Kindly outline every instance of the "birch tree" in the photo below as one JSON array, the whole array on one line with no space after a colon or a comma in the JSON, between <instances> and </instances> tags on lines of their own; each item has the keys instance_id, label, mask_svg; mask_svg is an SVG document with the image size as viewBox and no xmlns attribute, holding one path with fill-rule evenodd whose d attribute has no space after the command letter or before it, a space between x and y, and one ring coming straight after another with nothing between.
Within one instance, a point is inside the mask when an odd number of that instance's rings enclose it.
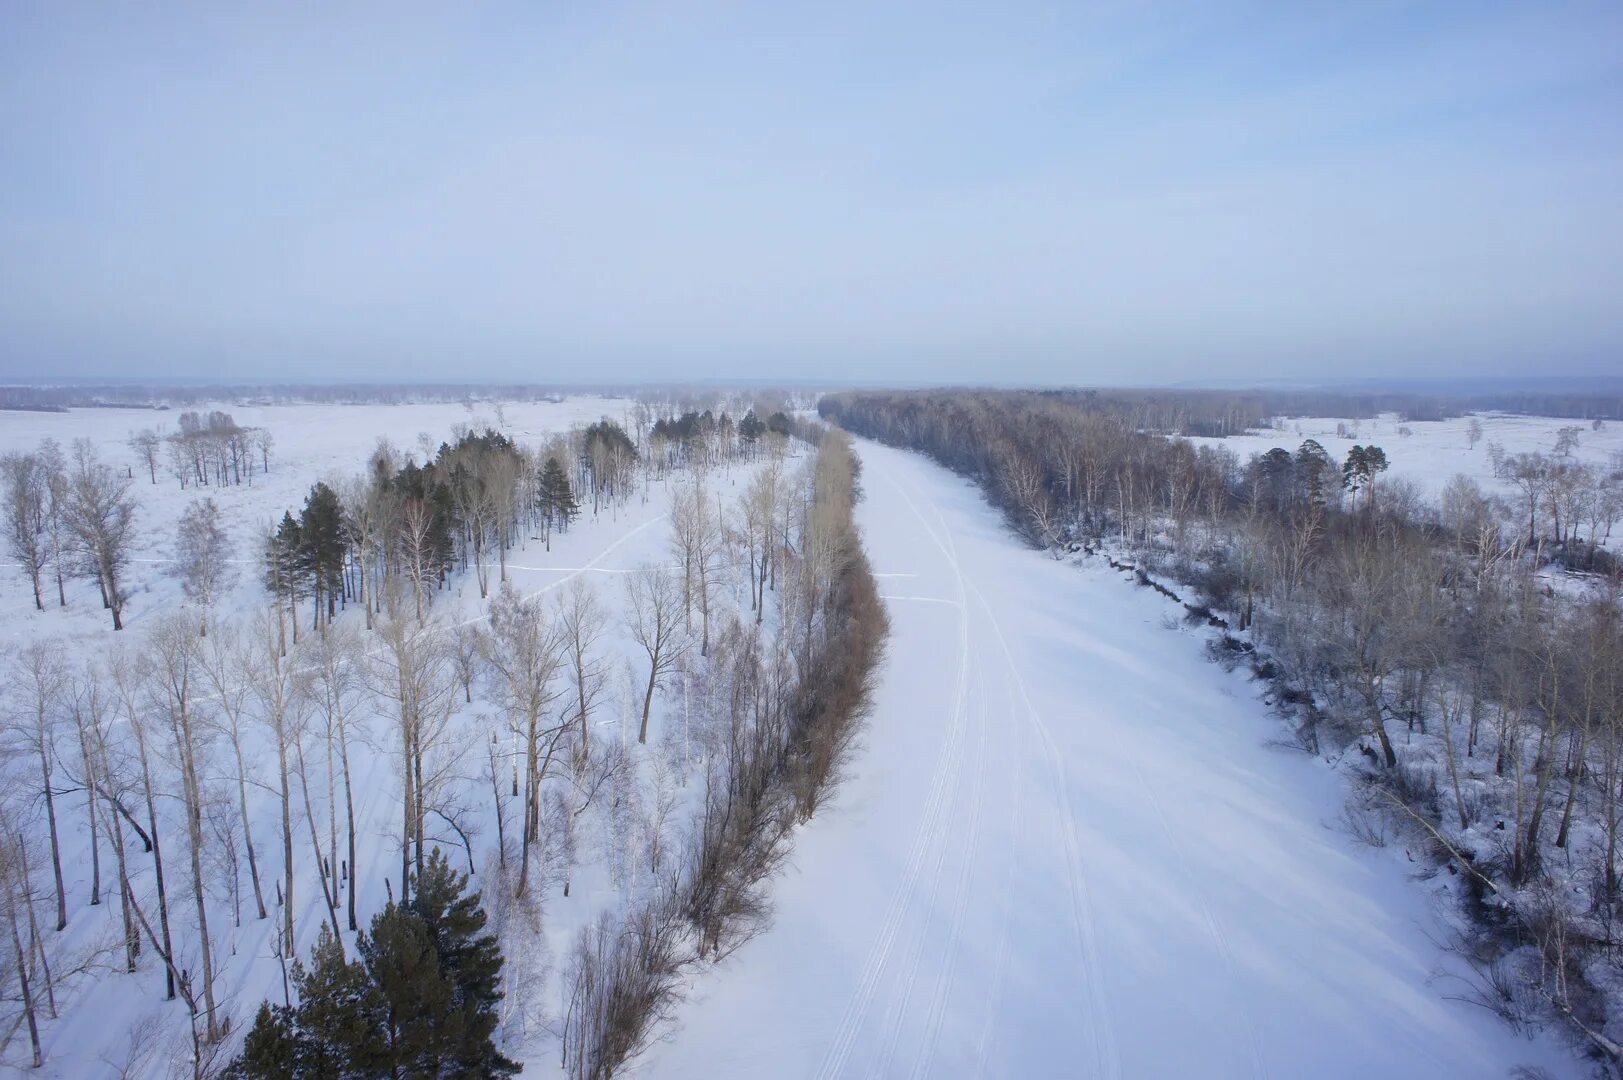
<instances>
[{"instance_id":1,"label":"birch tree","mask_svg":"<svg viewBox=\"0 0 1623 1080\"><path fill-rule=\"evenodd\" d=\"M247 794L250 777L244 748L252 689L251 675L253 664L240 630L234 626L220 628L200 650L203 677L216 704L217 726L227 738L233 757L238 812L241 818L243 847L246 855L257 918L263 920L267 915Z\"/></svg>"},{"instance_id":2,"label":"birch tree","mask_svg":"<svg viewBox=\"0 0 1623 1080\"><path fill-rule=\"evenodd\" d=\"M338 774L342 782L347 856L343 866L332 868L334 896L341 882L345 886L347 926L352 931L358 930L355 890L357 859L357 835L354 788L350 758L351 729L356 720L362 686L358 670L362 655L361 643L350 624L340 623L311 647L312 694L323 721L329 803L330 850L336 860L338 847L334 755L336 750Z\"/></svg>"},{"instance_id":3,"label":"birch tree","mask_svg":"<svg viewBox=\"0 0 1623 1080\"><path fill-rule=\"evenodd\" d=\"M65 511L67 526L86 562L95 572L102 591L104 606L111 611L114 630L123 630L122 611L127 598L124 589L124 576L134 535L135 504L129 494L130 480L116 475L112 469L100 461L89 440L81 439L74 443L74 465Z\"/></svg>"},{"instance_id":4,"label":"birch tree","mask_svg":"<svg viewBox=\"0 0 1623 1080\"><path fill-rule=\"evenodd\" d=\"M282 932L289 947L296 941L294 921L295 897L292 772L295 757L301 752L300 743L305 716L303 699L298 684L299 670L303 665L303 648L297 645L286 655L280 650L279 629L266 614L255 616L245 643L249 658L247 673L259 720L275 748L283 859L282 908Z\"/></svg>"},{"instance_id":5,"label":"birch tree","mask_svg":"<svg viewBox=\"0 0 1623 1080\"><path fill-rule=\"evenodd\" d=\"M592 709L603 687L603 671L600 658L597 654L597 644L606 626L606 619L593 587L581 575L570 582L560 607L559 622L564 638L567 668L574 691L575 721L579 725L581 759L590 759L590 720Z\"/></svg>"},{"instance_id":6,"label":"birch tree","mask_svg":"<svg viewBox=\"0 0 1623 1080\"><path fill-rule=\"evenodd\" d=\"M568 724L551 722L553 705L563 691L557 684L564 662L564 630L550 616L540 598L521 598L509 584L500 588L491 606L489 624L478 639L512 734L520 741L523 764L523 815L517 896L524 896L529 886L532 850L540 838L543 806L541 788ZM518 794L518 777L514 777L514 795Z\"/></svg>"},{"instance_id":7,"label":"birch tree","mask_svg":"<svg viewBox=\"0 0 1623 1080\"><path fill-rule=\"evenodd\" d=\"M212 496L192 502L182 514L176 533L174 573L180 580L186 597L201 610L200 635L207 635L210 611L219 596L236 578L236 568L229 562L229 537L223 526L219 509Z\"/></svg>"},{"instance_id":8,"label":"birch tree","mask_svg":"<svg viewBox=\"0 0 1623 1080\"><path fill-rule=\"evenodd\" d=\"M42 585L43 574L50 560L48 513L50 495L47 476L38 455L11 453L0 457L0 510L3 514L4 534L8 549L30 581L37 610L44 611Z\"/></svg>"},{"instance_id":9,"label":"birch tree","mask_svg":"<svg viewBox=\"0 0 1623 1080\"><path fill-rule=\"evenodd\" d=\"M62 719L62 706L67 690L66 671L56 649L44 641L35 641L24 648L7 681L6 691L9 738L15 749L33 760L37 767L37 782L46 816L57 916L55 929L59 932L67 928L68 916L56 804L57 798L55 775L57 756L56 742Z\"/></svg>"},{"instance_id":10,"label":"birch tree","mask_svg":"<svg viewBox=\"0 0 1623 1080\"><path fill-rule=\"evenodd\" d=\"M682 654L681 625L681 594L674 577L662 568L655 566L644 566L627 577L625 583L627 628L632 638L647 655L649 669L642 700L638 743L647 743L652 697L661 684L678 665Z\"/></svg>"},{"instance_id":11,"label":"birch tree","mask_svg":"<svg viewBox=\"0 0 1623 1080\"><path fill-rule=\"evenodd\" d=\"M202 972L202 993L207 1043L217 1043L222 1033L218 1020L214 987L215 976L203 868L204 841L203 824L206 802L203 781L207 744L206 733L197 716L196 687L200 675L196 639L187 620L177 614L165 617L155 626L148 643L153 689L167 714L173 750L182 782L182 798L187 829L193 899L195 907Z\"/></svg>"}]
</instances>

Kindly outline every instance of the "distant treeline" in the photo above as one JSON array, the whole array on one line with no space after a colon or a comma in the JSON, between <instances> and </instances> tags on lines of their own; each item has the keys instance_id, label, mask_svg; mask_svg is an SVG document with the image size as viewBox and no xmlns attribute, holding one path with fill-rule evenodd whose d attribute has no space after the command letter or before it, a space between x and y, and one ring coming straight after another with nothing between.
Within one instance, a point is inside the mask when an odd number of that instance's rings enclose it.
<instances>
[{"instance_id":1,"label":"distant treeline","mask_svg":"<svg viewBox=\"0 0 1623 1080\"><path fill-rule=\"evenodd\" d=\"M302 404L389 404L533 402L560 401L571 395L595 395L636 399L649 402L672 402L699 412L733 395L719 387L645 385L634 388L607 385L519 383L422 383L399 384L355 382L339 384L200 384L0 385L0 411L61 411L66 408L188 408L207 403L228 403L240 406ZM761 386L751 388L751 395L781 398L797 407L808 407L816 400L817 392Z\"/></svg>"},{"instance_id":2,"label":"distant treeline","mask_svg":"<svg viewBox=\"0 0 1623 1080\"><path fill-rule=\"evenodd\" d=\"M1367 419L1391 412L1404 421L1440 421L1474 412L1490 411L1580 419L1623 419L1623 393L1587 392L1550 393L1519 391L1473 394L1323 390L1157 390L1061 389L1031 393L1088 411L1108 413L1126 419L1134 429L1156 434L1190 437L1222 437L1269 425L1274 417L1310 416Z\"/></svg>"},{"instance_id":3,"label":"distant treeline","mask_svg":"<svg viewBox=\"0 0 1623 1080\"><path fill-rule=\"evenodd\" d=\"M1478 392L1348 389L1234 390L1058 388L1028 392L1094 411L1106 411L1129 420L1140 430L1169 435L1221 437L1268 425L1274 417L1319 416L1365 419L1392 412L1405 421L1443 420L1473 412L1490 411L1580 419L1623 420L1623 391L1571 389L1555 390L1506 389ZM150 408L189 407L210 401L239 404L402 404L447 402L560 400L567 389L547 384L397 384L356 382L343 384L219 385L144 385L0 386L0 410L55 411L95 407ZM644 397L650 388L570 386L566 393L599 393L609 396ZM694 389L676 396L702 408L718 392ZM784 396L809 404L812 398L801 392Z\"/></svg>"},{"instance_id":4,"label":"distant treeline","mask_svg":"<svg viewBox=\"0 0 1623 1080\"><path fill-rule=\"evenodd\" d=\"M0 386L0 410L57 411L63 408L119 407L124 408L159 408L191 406L211 402L229 402L241 405L314 403L319 404L403 404L470 401L534 401L557 400L565 396L558 388L534 384L391 384L351 383L341 384L231 385L116 385Z\"/></svg>"}]
</instances>

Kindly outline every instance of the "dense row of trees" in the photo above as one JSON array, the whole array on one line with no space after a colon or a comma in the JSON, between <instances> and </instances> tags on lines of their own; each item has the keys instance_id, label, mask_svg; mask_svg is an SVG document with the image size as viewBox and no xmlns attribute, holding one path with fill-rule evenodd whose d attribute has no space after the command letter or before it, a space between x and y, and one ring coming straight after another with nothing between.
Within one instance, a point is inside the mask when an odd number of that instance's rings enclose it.
<instances>
[{"instance_id":1,"label":"dense row of trees","mask_svg":"<svg viewBox=\"0 0 1623 1080\"><path fill-rule=\"evenodd\" d=\"M613 1075L646 1046L679 997L682 977L691 966L725 957L764 928L769 910L766 889L786 854L792 827L812 816L837 778L867 707L888 624L851 517L857 493L857 461L843 432L824 436L800 497L790 500L792 524L775 633L745 618L731 617L710 643L709 658L690 685L710 732L693 826L683 847L667 860L652 851L652 883L644 899L617 918L606 917L582 930L569 960L562 1064L570 1077L603 1078Z\"/></svg>"},{"instance_id":2,"label":"dense row of trees","mask_svg":"<svg viewBox=\"0 0 1623 1080\"><path fill-rule=\"evenodd\" d=\"M420 1011L467 998L443 949L434 964L398 974L437 902L423 895L446 855L480 874L488 932L516 960L502 976L516 997L485 997L476 1026L491 1040L567 1027L570 1069L607 1076L638 1042L615 1047L589 1012L609 1007L590 986L611 987L615 973L571 961L561 990L540 982L542 898L570 898L574 870L584 860L604 863L626 906L593 938L606 952L682 869L682 956L715 956L749 933L765 880L781 855L789 805L807 814L844 753L878 645L878 604L850 526L851 459L826 448L815 468L796 468L790 440L763 425L754 436L653 465L653 455L610 420L537 446L521 447L496 430L466 429L422 458L380 447L356 480L317 484L299 511L286 514L258 561L269 603L244 615L215 602L232 583L231 541L210 498L192 502L177 525L174 566L192 609L145 617L134 637L96 655L77 657L41 641L8 670L0 699L0 927L15 931L0 976L17 1002L18 1034L43 1056L42 1033L92 972L113 969L177 1005L190 1038L179 1048L131 1037L130 1059L117 1065L132 1075L183 1059L194 1076L213 1075L238 1045L243 964L278 963L284 990L255 1022L238 1075L454 1075L442 1041L452 1024L429 1017L430 1043L414 1042L421 1030L392 1026L407 1001ZM671 488L670 558L623 575L612 590L583 574L550 591L523 595L499 578L509 551L589 512L574 493L596 490L597 513L614 515L657 485ZM441 585L478 582L488 601L472 621L445 602ZM735 866L734 855L776 850L780 856ZM500 1075L495 1057L465 1075ZM293 961L319 935L308 968Z\"/></svg>"},{"instance_id":3,"label":"dense row of trees","mask_svg":"<svg viewBox=\"0 0 1623 1080\"><path fill-rule=\"evenodd\" d=\"M1616 920L1623 910L1617 862L1623 791L1623 643L1618 564L1606 548L1618 511L1623 472L1574 465L1569 432L1548 455L1487 452L1515 495L1509 500L1461 475L1431 504L1405 481L1386 477L1387 453L1361 445L1338 463L1314 440L1241 460L1224 447L1159 436L1083 399L1016 393L845 393L824 399L822 413L856 432L923 451L977 481L1025 537L1057 553L1109 545L1133 559L1145 583L1162 573L1197 587L1188 614L1222 624L1215 652L1277 682L1276 699L1291 710L1301 746L1321 754L1362 747L1364 801L1407 821L1460 877L1483 934L1467 950L1480 974L1482 1003L1523 1016L1550 1005L1606 1056L1616 1056L1618 1035L1603 988L1617 985ZM1594 571L1578 579L1551 573L1564 564Z\"/></svg>"}]
</instances>

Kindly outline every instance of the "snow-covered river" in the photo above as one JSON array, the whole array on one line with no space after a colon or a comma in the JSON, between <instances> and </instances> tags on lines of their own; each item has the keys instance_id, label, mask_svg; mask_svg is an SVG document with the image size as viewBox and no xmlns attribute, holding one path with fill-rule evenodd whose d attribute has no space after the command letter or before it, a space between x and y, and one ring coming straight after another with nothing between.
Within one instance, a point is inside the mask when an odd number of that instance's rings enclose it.
<instances>
[{"instance_id":1,"label":"snow-covered river","mask_svg":"<svg viewBox=\"0 0 1623 1080\"><path fill-rule=\"evenodd\" d=\"M918 456L863 442L861 526L893 619L892 641L865 744L839 797L798 839L771 929L701 980L670 1038L646 1056L639 1073L652 1077L1008 1076L1013 1077L1496 1077L1523 1063L1577 1076L1581 1067L1553 1038L1522 1039L1461 997L1469 988L1447 977L1434 902L1400 847L1361 847L1339 825L1345 787L1324 765L1269 743L1282 733L1248 682L1205 661L1200 634L1168 624L1176 608L1104 567L1065 566L1021 546L971 486Z\"/></svg>"}]
</instances>

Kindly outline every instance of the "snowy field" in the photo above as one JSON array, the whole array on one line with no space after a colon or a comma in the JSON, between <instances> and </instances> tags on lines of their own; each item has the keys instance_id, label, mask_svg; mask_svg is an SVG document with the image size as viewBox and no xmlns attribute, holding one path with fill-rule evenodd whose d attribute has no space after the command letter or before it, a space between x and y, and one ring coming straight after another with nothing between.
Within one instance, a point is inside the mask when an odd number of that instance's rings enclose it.
<instances>
[{"instance_id":1,"label":"snowy field","mask_svg":"<svg viewBox=\"0 0 1623 1080\"><path fill-rule=\"evenodd\" d=\"M75 439L89 438L105 462L133 475L132 493L138 503L126 622L133 630L145 619L178 606L183 598L179 584L168 572L177 523L186 505L205 495L215 499L240 561L235 589L219 604L222 612L249 609L265 603L257 563L259 541L288 509L297 515L313 483L360 474L380 437L422 459L421 437L426 435L434 447L451 438L453 425L495 426L527 445L606 416L621 420L632 403L628 400L582 397L556 402L510 402L497 404L299 405L239 407L226 403L194 406L203 413L214 407L231 413L239 425L269 430L275 440L268 475L254 474L252 484L182 489L160 461L156 485L128 438L144 427L173 432L179 410L109 408L75 409L62 413L0 411L0 453L34 451L43 438L54 438L67 453ZM64 612L48 602L46 613L35 613L28 583L12 563L0 566L0 642L16 642L40 634L81 636L111 625L91 579L69 583L69 609Z\"/></svg>"},{"instance_id":2,"label":"snowy field","mask_svg":"<svg viewBox=\"0 0 1623 1080\"><path fill-rule=\"evenodd\" d=\"M1602 468L1613 467L1614 455L1623 454L1623 424L1609 423L1596 432L1587 421L1562 418L1485 413L1477 416L1483 434L1473 450L1467 437L1471 416L1441 421L1401 421L1391 414L1364 420L1319 417L1281 418L1277 427L1226 438L1192 438L1189 442L1227 447L1242 461L1277 446L1293 451L1306 439L1315 439L1339 462L1354 445L1375 443L1383 449L1391 466L1387 477L1404 477L1415 483L1423 496L1435 500L1453 477L1462 473L1476 480L1485 491L1507 493L1512 489L1494 476L1488 445L1497 443L1508 455L1536 452L1551 455L1561 428L1577 426L1581 434L1571 459ZM1346 437L1336 434L1343 425L1348 432Z\"/></svg>"},{"instance_id":3,"label":"snowy field","mask_svg":"<svg viewBox=\"0 0 1623 1080\"><path fill-rule=\"evenodd\" d=\"M1584 1074L1562 1045L1517 1037L1480 1008L1449 999L1463 992L1437 943L1440 918L1401 850L1360 847L1338 826L1346 789L1323 764L1269 744L1281 734L1250 683L1204 660L1201 633L1170 626L1169 604L1100 564L1067 565L1022 547L972 486L918 456L863 441L862 529L893 618L891 645L864 751L838 800L798 838L791 867L778 886L775 928L737 954L680 1012L678 1033L649 1057L638 1075L675 1080L715 1076L834 1077L1506 1077L1514 1065L1541 1065L1557 1078Z\"/></svg>"}]
</instances>

